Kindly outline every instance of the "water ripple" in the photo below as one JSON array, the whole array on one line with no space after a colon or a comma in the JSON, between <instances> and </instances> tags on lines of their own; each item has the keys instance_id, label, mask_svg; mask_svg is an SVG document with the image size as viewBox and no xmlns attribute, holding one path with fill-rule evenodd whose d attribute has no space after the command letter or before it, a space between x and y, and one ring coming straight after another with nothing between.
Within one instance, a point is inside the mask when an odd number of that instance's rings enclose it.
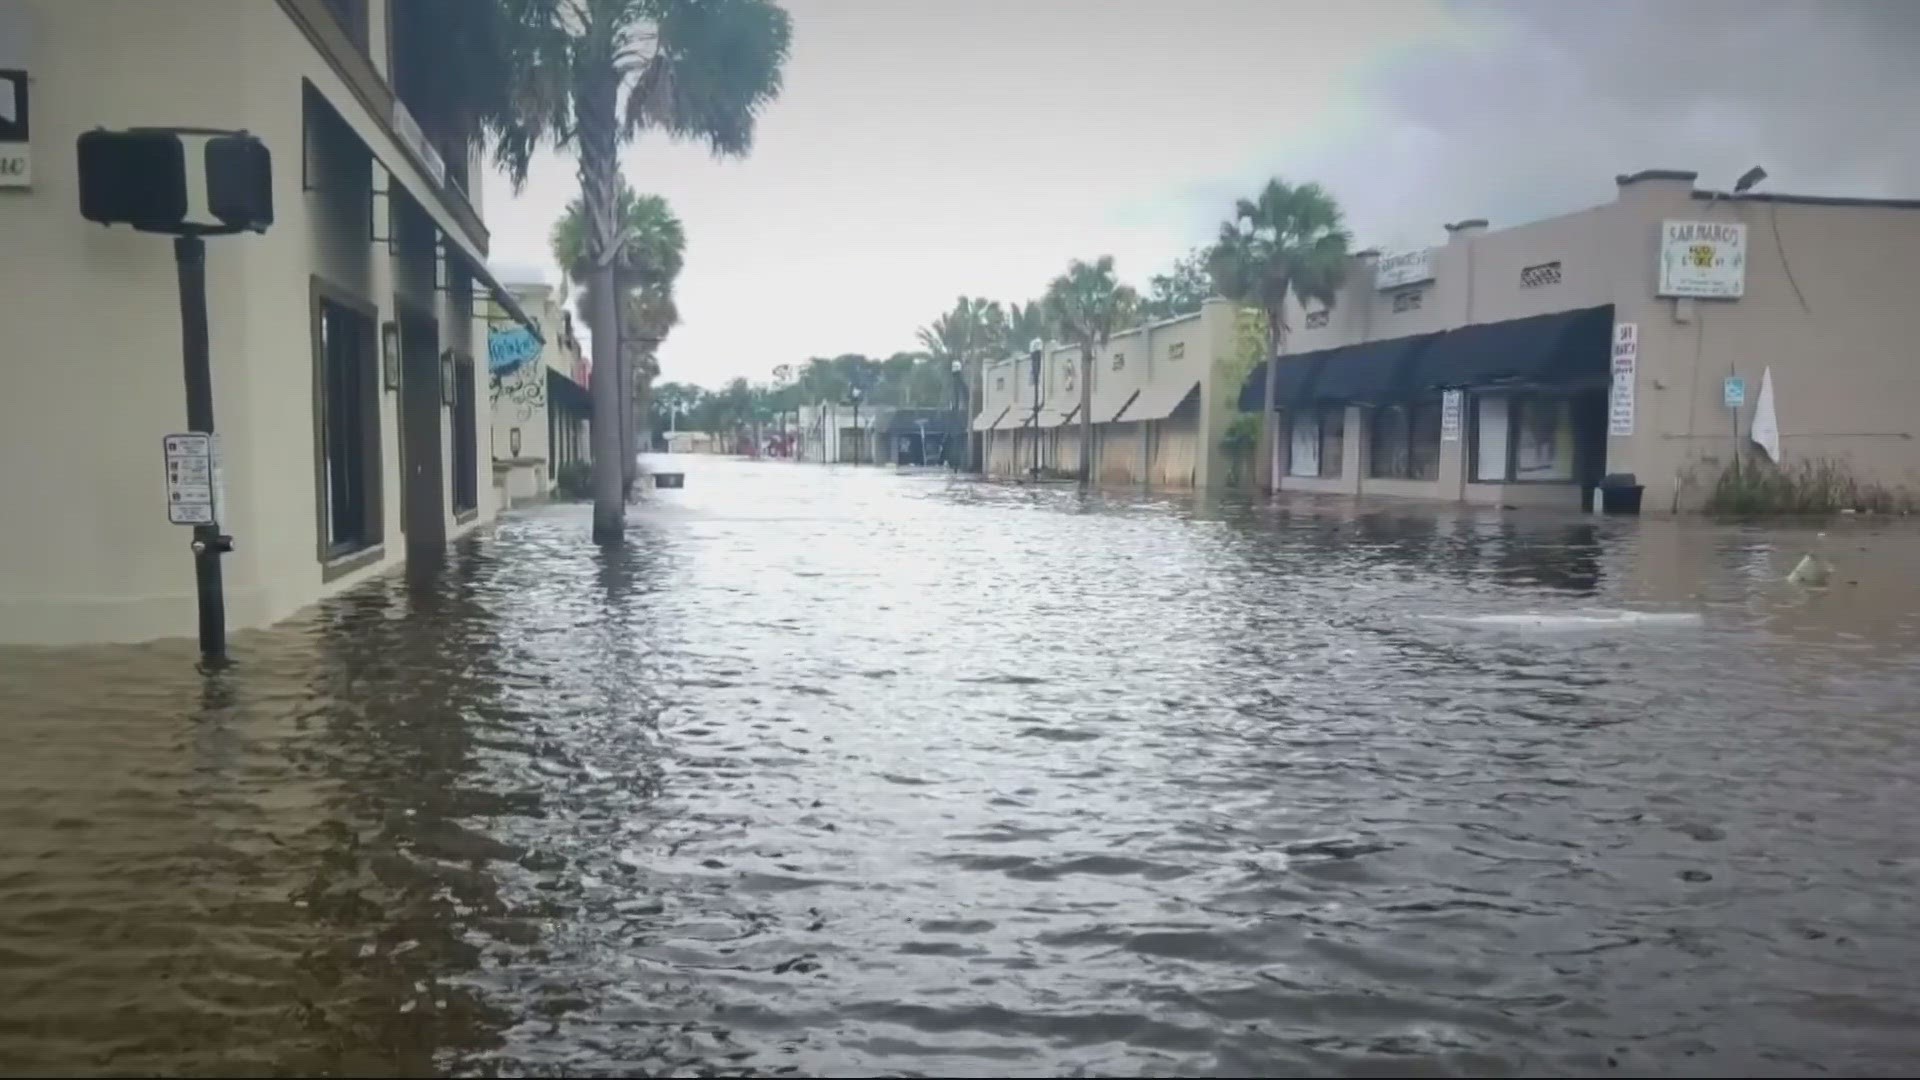
<instances>
[{"instance_id":1,"label":"water ripple","mask_svg":"<svg viewBox=\"0 0 1920 1080\"><path fill-rule=\"evenodd\" d=\"M1807 529L1526 515L1305 499L1263 507L971 484L938 477L698 460L686 487L634 510L627 549L596 551L578 506L526 512L457 547L439 573L373 583L273 631L241 635L232 672L198 677L187 645L0 652L9 754L0 769L0 1070L12 1073L744 1074L1897 1073L1920 1060L1920 948L1910 912L1920 873L1911 820L1920 767L1909 707L1920 691L1920 531L1862 520L1817 541ZM1699 625L1578 626L1565 634L1476 615L1580 615L1609 610L1699 615ZM1805 594L1779 578L1815 542L1842 567L1833 590Z\"/></svg>"}]
</instances>

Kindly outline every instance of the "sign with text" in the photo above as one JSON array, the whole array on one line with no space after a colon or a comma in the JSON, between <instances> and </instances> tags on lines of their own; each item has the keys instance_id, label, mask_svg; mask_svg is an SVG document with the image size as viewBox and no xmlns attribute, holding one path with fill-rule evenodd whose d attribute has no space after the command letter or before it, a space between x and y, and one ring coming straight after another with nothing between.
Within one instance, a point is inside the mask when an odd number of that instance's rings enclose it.
<instances>
[{"instance_id":1,"label":"sign with text","mask_svg":"<svg viewBox=\"0 0 1920 1080\"><path fill-rule=\"evenodd\" d=\"M1744 295L1745 258L1747 247L1746 225L1740 223L1665 220L1662 225L1657 296L1736 299Z\"/></svg>"},{"instance_id":2,"label":"sign with text","mask_svg":"<svg viewBox=\"0 0 1920 1080\"><path fill-rule=\"evenodd\" d=\"M542 348L541 342L525 327L515 326L507 329L490 331L488 337L489 373L498 376L512 371L539 356Z\"/></svg>"},{"instance_id":3,"label":"sign with text","mask_svg":"<svg viewBox=\"0 0 1920 1080\"><path fill-rule=\"evenodd\" d=\"M1723 406L1729 409L1738 409L1744 406L1746 395L1746 384L1744 378L1737 376L1727 376L1723 381Z\"/></svg>"},{"instance_id":4,"label":"sign with text","mask_svg":"<svg viewBox=\"0 0 1920 1080\"><path fill-rule=\"evenodd\" d=\"M1609 395L1609 436L1632 436L1635 426L1635 384L1638 350L1637 323L1617 323L1614 329L1611 356L1611 385Z\"/></svg>"},{"instance_id":5,"label":"sign with text","mask_svg":"<svg viewBox=\"0 0 1920 1080\"><path fill-rule=\"evenodd\" d=\"M1458 442L1461 438L1463 403L1463 391L1459 389L1450 389L1443 392L1441 420L1441 442Z\"/></svg>"},{"instance_id":6,"label":"sign with text","mask_svg":"<svg viewBox=\"0 0 1920 1080\"><path fill-rule=\"evenodd\" d=\"M1434 248L1427 248L1422 250L1381 257L1376 264L1375 283L1376 289L1383 291L1433 279L1435 275L1434 264L1436 252Z\"/></svg>"},{"instance_id":7,"label":"sign with text","mask_svg":"<svg viewBox=\"0 0 1920 1080\"><path fill-rule=\"evenodd\" d=\"M32 183L31 169L29 79L26 70L0 70L0 188L28 188Z\"/></svg>"},{"instance_id":8,"label":"sign with text","mask_svg":"<svg viewBox=\"0 0 1920 1080\"><path fill-rule=\"evenodd\" d=\"M167 510L169 522L178 525L214 525L218 519L218 493L221 480L213 435L191 432L165 435L163 442L167 481Z\"/></svg>"}]
</instances>

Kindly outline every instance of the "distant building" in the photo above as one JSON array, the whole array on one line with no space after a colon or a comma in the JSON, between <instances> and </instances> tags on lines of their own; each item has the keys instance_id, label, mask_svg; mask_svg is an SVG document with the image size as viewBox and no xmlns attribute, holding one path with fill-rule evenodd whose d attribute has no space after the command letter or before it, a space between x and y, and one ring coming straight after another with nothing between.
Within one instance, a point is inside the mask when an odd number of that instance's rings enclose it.
<instances>
[{"instance_id":1,"label":"distant building","mask_svg":"<svg viewBox=\"0 0 1920 1080\"><path fill-rule=\"evenodd\" d=\"M1236 345L1237 305L1217 299L1207 301L1197 313L1116 334L1093 360L1093 479L1102 484L1141 484L1155 488L1188 489L1224 486L1228 464L1219 443L1235 413L1239 387L1229 374ZM1012 357L988 363L982 372L982 408L971 425L984 441L984 468L989 476L1077 475L1082 454L1079 377L1082 361L1079 347L1055 342L1042 355L1037 381L1029 357Z\"/></svg>"},{"instance_id":2,"label":"distant building","mask_svg":"<svg viewBox=\"0 0 1920 1080\"><path fill-rule=\"evenodd\" d=\"M1444 246L1384 257L1360 255L1331 309L1293 310L1276 388L1280 435L1260 470L1280 490L1392 496L1503 505L1581 506L1605 476L1643 487L1649 512L1699 505L1752 429L1764 376L1770 371L1783 462L1833 461L1857 479L1920 491L1920 322L1906 284L1920 249L1920 202L1698 191L1692 172L1650 171L1619 177L1615 201L1576 213L1492 232L1482 220L1457 222ZM1243 409L1262 408L1264 371L1256 371L1240 396Z\"/></svg>"},{"instance_id":3,"label":"distant building","mask_svg":"<svg viewBox=\"0 0 1920 1080\"><path fill-rule=\"evenodd\" d=\"M508 319L522 316L489 271L478 174L484 159L464 103L422 75L444 61L459 6L394 0L93 0L7 0L0 8L0 68L8 72L10 115L0 129L0 310L10 382L0 405L0 449L11 463L0 483L0 642L134 641L195 632L196 591L187 529L170 524L162 436L185 430L181 308L170 240L81 219L76 139L89 130L184 125L250 131L271 153L275 221L266 233L207 241L205 269L213 394L227 492L218 523L236 545L222 561L229 626L261 626L408 561L439 561L449 540L484 523L496 509L480 424L487 331L476 305L490 297Z\"/></svg>"},{"instance_id":4,"label":"distant building","mask_svg":"<svg viewBox=\"0 0 1920 1080\"><path fill-rule=\"evenodd\" d=\"M498 368L490 365L491 445L494 481L503 507L549 498L561 468L591 461L590 432L591 404L588 387L588 365L574 331L571 314L565 311L555 290L546 284L512 284L507 287L543 335L538 354L519 363L516 353ZM519 328L502 312L490 310L490 338L514 335Z\"/></svg>"}]
</instances>

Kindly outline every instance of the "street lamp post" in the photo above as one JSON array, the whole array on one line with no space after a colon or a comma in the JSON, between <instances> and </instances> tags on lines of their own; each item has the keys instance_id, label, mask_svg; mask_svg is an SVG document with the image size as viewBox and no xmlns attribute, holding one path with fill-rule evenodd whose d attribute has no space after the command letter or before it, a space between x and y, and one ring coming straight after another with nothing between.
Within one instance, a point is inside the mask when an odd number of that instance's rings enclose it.
<instances>
[{"instance_id":1,"label":"street lamp post","mask_svg":"<svg viewBox=\"0 0 1920 1080\"><path fill-rule=\"evenodd\" d=\"M853 412L853 425L855 436L853 464L859 465L861 457L862 432L860 427L859 408L862 392L860 387L856 386L850 389L850 395Z\"/></svg>"},{"instance_id":2,"label":"street lamp post","mask_svg":"<svg viewBox=\"0 0 1920 1080\"><path fill-rule=\"evenodd\" d=\"M1037 480L1040 472L1040 438L1038 424L1041 403L1040 396L1042 354L1044 350L1044 343L1038 337L1030 342L1029 352L1031 385L1033 400L1031 425L1033 446L1032 453L1031 479Z\"/></svg>"},{"instance_id":3,"label":"street lamp post","mask_svg":"<svg viewBox=\"0 0 1920 1080\"><path fill-rule=\"evenodd\" d=\"M963 441L968 457L967 465L970 466L973 453L973 433L971 429L971 416L962 412L963 392L967 395L966 404L971 404L971 386L965 386L962 361L956 358L951 363L952 383L954 410L966 431L966 436ZM953 447L949 444L943 446L943 455L952 465L954 456Z\"/></svg>"}]
</instances>

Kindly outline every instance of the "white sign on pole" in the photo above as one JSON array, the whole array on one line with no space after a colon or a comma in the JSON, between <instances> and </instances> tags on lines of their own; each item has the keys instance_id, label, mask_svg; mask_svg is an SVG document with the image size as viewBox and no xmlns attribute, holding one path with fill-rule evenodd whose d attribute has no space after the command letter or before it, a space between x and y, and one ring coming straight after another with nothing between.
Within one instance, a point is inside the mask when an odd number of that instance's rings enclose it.
<instances>
[{"instance_id":1,"label":"white sign on pole","mask_svg":"<svg viewBox=\"0 0 1920 1080\"><path fill-rule=\"evenodd\" d=\"M1712 222L1665 220L1662 225L1657 295L1664 297L1684 297L1734 299L1743 296L1747 237L1745 224Z\"/></svg>"},{"instance_id":2,"label":"white sign on pole","mask_svg":"<svg viewBox=\"0 0 1920 1080\"><path fill-rule=\"evenodd\" d=\"M178 433L165 436L163 442L167 475L168 517L170 523L178 525L211 525L217 523L220 488L223 482L215 437L206 433Z\"/></svg>"},{"instance_id":3,"label":"white sign on pole","mask_svg":"<svg viewBox=\"0 0 1920 1080\"><path fill-rule=\"evenodd\" d=\"M1388 290L1433 279L1434 275L1435 248L1427 248L1422 250L1381 257L1376 264L1376 290Z\"/></svg>"},{"instance_id":4,"label":"white sign on pole","mask_svg":"<svg viewBox=\"0 0 1920 1080\"><path fill-rule=\"evenodd\" d=\"M1451 389L1443 392L1441 422L1441 442L1456 442L1461 440L1463 401L1463 391L1459 389Z\"/></svg>"},{"instance_id":5,"label":"white sign on pole","mask_svg":"<svg viewBox=\"0 0 1920 1080\"><path fill-rule=\"evenodd\" d=\"M1609 436L1632 436L1635 426L1635 385L1638 349L1637 323L1617 323L1614 329L1611 357L1611 385L1609 397Z\"/></svg>"}]
</instances>

